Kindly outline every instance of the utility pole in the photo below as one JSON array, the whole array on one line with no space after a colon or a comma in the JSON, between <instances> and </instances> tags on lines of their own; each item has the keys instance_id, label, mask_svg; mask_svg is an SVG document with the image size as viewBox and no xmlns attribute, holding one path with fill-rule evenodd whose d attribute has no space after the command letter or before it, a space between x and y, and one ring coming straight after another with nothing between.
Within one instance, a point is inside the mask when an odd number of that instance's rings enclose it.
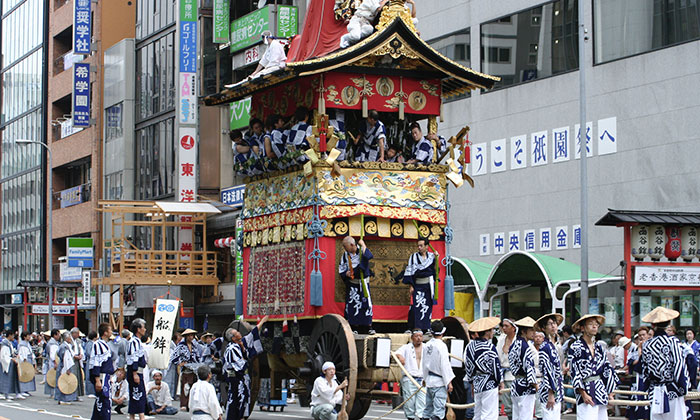
<instances>
[{"instance_id":1,"label":"utility pole","mask_svg":"<svg viewBox=\"0 0 700 420\"><path fill-rule=\"evenodd\" d=\"M580 310L582 315L588 313L589 300L588 257L588 205L587 158L588 138L586 119L586 105L585 72L586 62L585 45L587 38L587 30L585 26L585 16L584 11L585 1L579 0L578 5L579 40L578 39L579 53L580 97L579 101L580 109L580 127L579 131L580 151L580 197L581 253L580 298Z\"/></svg>"}]
</instances>

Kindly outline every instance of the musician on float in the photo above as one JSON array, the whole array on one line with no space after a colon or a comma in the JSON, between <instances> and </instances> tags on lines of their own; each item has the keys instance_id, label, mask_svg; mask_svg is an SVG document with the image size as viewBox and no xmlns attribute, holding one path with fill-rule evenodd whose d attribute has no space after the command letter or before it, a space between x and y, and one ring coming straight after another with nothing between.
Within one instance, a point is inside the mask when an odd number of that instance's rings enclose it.
<instances>
[{"instance_id":1,"label":"musician on float","mask_svg":"<svg viewBox=\"0 0 700 420\"><path fill-rule=\"evenodd\" d=\"M577 411L577 419L582 420L593 419L608 420L607 406L610 399L619 382L618 377L608 359L605 351L601 345L596 342L595 338L600 326L604 324L606 318L600 315L590 314L582 317L572 325L574 332L582 332L581 337L570 345L568 357L571 361L572 384L576 393Z\"/></svg>"},{"instance_id":2,"label":"musician on float","mask_svg":"<svg viewBox=\"0 0 700 420\"><path fill-rule=\"evenodd\" d=\"M283 118L278 114L270 114L266 120L266 132L263 136L263 142L265 151L264 154L269 159L275 160L275 163L269 163L268 170L283 169L287 166L278 160L287 153L287 135L284 130L285 122Z\"/></svg>"},{"instance_id":3,"label":"musician on float","mask_svg":"<svg viewBox=\"0 0 700 420\"><path fill-rule=\"evenodd\" d=\"M423 136L419 122L413 122L410 126L411 135L414 141L412 149L412 157L405 163L412 164L421 164L428 165L432 163L434 158L434 151L433 146L430 140Z\"/></svg>"},{"instance_id":4,"label":"musician on float","mask_svg":"<svg viewBox=\"0 0 700 420\"><path fill-rule=\"evenodd\" d=\"M651 323L654 334L643 346L643 350L640 354L642 369L642 373L647 379L649 385L648 392L651 403L650 420L674 420L686 418L686 407L684 397L687 393L690 385L687 367L679 341L667 335L665 329L670 325L670 321L678 317L680 312L659 306L643 317L642 322Z\"/></svg>"},{"instance_id":5,"label":"musician on float","mask_svg":"<svg viewBox=\"0 0 700 420\"><path fill-rule=\"evenodd\" d=\"M561 417L561 405L564 396L563 381L562 364L560 360L558 351L555 345L557 335L558 327L563 321L563 315L556 313L552 313L541 316L536 322L535 328L544 335L543 342L540 344L538 353L539 357L539 370L542 376L542 380L538 392L538 401L541 406L542 416L542 420L559 420Z\"/></svg>"},{"instance_id":6,"label":"musician on float","mask_svg":"<svg viewBox=\"0 0 700 420\"><path fill-rule=\"evenodd\" d=\"M138 318L131 322L131 329L132 335L130 339L126 356L126 377L129 387L129 399L128 412L131 420L135 419L137 414L141 420L145 419L147 396L145 390L145 385L143 371L147 363L147 355L143 346L141 338L146 334L146 325L145 320Z\"/></svg>"},{"instance_id":7,"label":"musician on float","mask_svg":"<svg viewBox=\"0 0 700 420\"><path fill-rule=\"evenodd\" d=\"M345 316L352 328L360 327L363 329L369 329L369 333L373 334L372 325L373 309L370 290L369 286L372 273L369 266L369 261L374 257L364 242L361 238L356 244L354 237L348 236L343 239L342 243L344 251L340 259L338 270L341 278L346 285L347 289L346 295Z\"/></svg>"},{"instance_id":8,"label":"musician on float","mask_svg":"<svg viewBox=\"0 0 700 420\"><path fill-rule=\"evenodd\" d=\"M497 420L499 412L499 391L502 374L501 366L496 347L492 344L493 330L500 322L499 318L493 317L484 317L473 322L468 326L469 331L477 333L477 338L470 341L465 349L463 358L466 371L465 380L473 385L475 407L474 412L474 419L483 420Z\"/></svg>"},{"instance_id":9,"label":"musician on float","mask_svg":"<svg viewBox=\"0 0 700 420\"><path fill-rule=\"evenodd\" d=\"M28 340L31 335L31 333L27 331L23 331L20 335L20 339L17 351L18 363L26 362L35 367L35 360L31 345ZM29 392L33 392L36 390L35 380L33 376L29 382L19 382L20 394L25 397L30 396Z\"/></svg>"},{"instance_id":10,"label":"musician on float","mask_svg":"<svg viewBox=\"0 0 700 420\"><path fill-rule=\"evenodd\" d=\"M288 137L288 142L293 145L296 151L303 152L309 149L310 147L307 137L312 135L312 127L309 123L310 111L305 107L299 107L295 110L294 119L296 122L290 129L287 135ZM302 153L302 155L297 158L297 162L302 163L308 162L308 157Z\"/></svg>"},{"instance_id":11,"label":"musician on float","mask_svg":"<svg viewBox=\"0 0 700 420\"><path fill-rule=\"evenodd\" d=\"M536 395L538 387L536 378L535 359L535 355L528 342L534 339L534 330L535 320L528 316L515 322L516 327L518 327L518 335L511 345L508 353L508 357L510 369L515 378L511 385L512 412L514 420L531 420L534 410Z\"/></svg>"},{"instance_id":12,"label":"musician on float","mask_svg":"<svg viewBox=\"0 0 700 420\"><path fill-rule=\"evenodd\" d=\"M249 417L251 412L250 401L251 395L250 370L250 360L264 351L260 339L260 329L269 318L266 314L246 336L242 336L240 332L233 328L226 329L225 338L229 343L225 349L223 367L229 386L225 416L225 420L239 420Z\"/></svg>"},{"instance_id":13,"label":"musician on float","mask_svg":"<svg viewBox=\"0 0 700 420\"><path fill-rule=\"evenodd\" d=\"M111 417L111 401L110 378L114 371L114 364L108 343L112 334L112 330L109 324L103 323L98 326L99 339L94 344L92 348L92 353L89 358L88 373L90 382L95 385L96 397L91 420L109 420Z\"/></svg>"},{"instance_id":14,"label":"musician on float","mask_svg":"<svg viewBox=\"0 0 700 420\"><path fill-rule=\"evenodd\" d=\"M170 363L179 366L181 370L180 375L180 411L187 411L189 406L189 390L196 379L196 373L197 364L201 363L200 354L197 344L194 339L197 331L188 328L182 332L182 338L171 355Z\"/></svg>"},{"instance_id":15,"label":"musician on float","mask_svg":"<svg viewBox=\"0 0 700 420\"><path fill-rule=\"evenodd\" d=\"M431 252L429 248L430 244L428 239L424 238L420 238L417 242L418 252L413 253L409 258L408 263L404 271L403 283L410 285L410 291L412 298L412 307L410 313L409 326L427 331L430 326L433 306L436 303L434 299L435 294L436 268L438 257L435 251Z\"/></svg>"},{"instance_id":16,"label":"musician on float","mask_svg":"<svg viewBox=\"0 0 700 420\"><path fill-rule=\"evenodd\" d=\"M354 143L357 148L355 160L360 162L369 161L378 161L382 162L385 160L386 136L386 129L383 123L379 119L379 113L375 110L370 110L357 138L354 139Z\"/></svg>"}]
</instances>

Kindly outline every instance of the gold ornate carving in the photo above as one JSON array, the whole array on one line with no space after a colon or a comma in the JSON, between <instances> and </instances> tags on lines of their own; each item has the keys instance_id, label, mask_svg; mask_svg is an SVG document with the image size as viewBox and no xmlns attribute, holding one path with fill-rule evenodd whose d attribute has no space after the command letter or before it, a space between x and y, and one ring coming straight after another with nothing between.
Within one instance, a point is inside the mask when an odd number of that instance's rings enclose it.
<instances>
[{"instance_id":1,"label":"gold ornate carving","mask_svg":"<svg viewBox=\"0 0 700 420\"><path fill-rule=\"evenodd\" d=\"M430 236L430 227L426 224L420 224L418 228L419 236L423 238L428 238L426 237Z\"/></svg>"},{"instance_id":2,"label":"gold ornate carving","mask_svg":"<svg viewBox=\"0 0 700 420\"><path fill-rule=\"evenodd\" d=\"M422 88L427 91L430 95L434 96L438 96L437 89L438 91L438 86L429 82L430 81L422 80L420 82Z\"/></svg>"},{"instance_id":3,"label":"gold ornate carving","mask_svg":"<svg viewBox=\"0 0 700 420\"><path fill-rule=\"evenodd\" d=\"M372 235L376 235L378 231L378 229L376 221L372 220L365 222L365 230L366 234Z\"/></svg>"},{"instance_id":4,"label":"gold ornate carving","mask_svg":"<svg viewBox=\"0 0 700 420\"><path fill-rule=\"evenodd\" d=\"M438 122L436 116L430 116L428 119L428 133L431 134L437 134L438 130Z\"/></svg>"},{"instance_id":5,"label":"gold ornate carving","mask_svg":"<svg viewBox=\"0 0 700 420\"><path fill-rule=\"evenodd\" d=\"M378 94L382 96L387 97L391 96L394 92L394 87L395 89L394 82L388 77L382 77L377 80L376 85L376 89Z\"/></svg>"},{"instance_id":6,"label":"gold ornate carving","mask_svg":"<svg viewBox=\"0 0 700 420\"><path fill-rule=\"evenodd\" d=\"M354 106L358 104L360 100L360 92L356 87L352 86L347 86L342 89L341 96L343 104L347 106Z\"/></svg>"},{"instance_id":7,"label":"gold ornate carving","mask_svg":"<svg viewBox=\"0 0 700 420\"><path fill-rule=\"evenodd\" d=\"M341 105L342 103L340 98L339 97L339 93L336 89L336 85L329 85L326 89L328 93L327 92L326 100L337 105Z\"/></svg>"},{"instance_id":8,"label":"gold ornate carving","mask_svg":"<svg viewBox=\"0 0 700 420\"><path fill-rule=\"evenodd\" d=\"M397 36L395 36L386 42L381 46L375 50L373 54L379 56L390 55L393 59L397 59L403 56L412 59L418 59L419 57L413 50L406 46L405 42Z\"/></svg>"},{"instance_id":9,"label":"gold ornate carving","mask_svg":"<svg viewBox=\"0 0 700 420\"><path fill-rule=\"evenodd\" d=\"M334 225L333 229L337 235L347 235L349 228L347 222L343 221L337 221Z\"/></svg>"},{"instance_id":10,"label":"gold ornate carving","mask_svg":"<svg viewBox=\"0 0 700 420\"><path fill-rule=\"evenodd\" d=\"M409 106L413 109L419 111L423 109L427 104L427 100L426 95L422 92L418 91L414 91L409 95L408 102Z\"/></svg>"},{"instance_id":11,"label":"gold ornate carving","mask_svg":"<svg viewBox=\"0 0 700 420\"><path fill-rule=\"evenodd\" d=\"M402 223L398 222L393 222L391 225L391 232L392 236L398 237L402 237L404 232L403 226Z\"/></svg>"},{"instance_id":12,"label":"gold ornate carving","mask_svg":"<svg viewBox=\"0 0 700 420\"><path fill-rule=\"evenodd\" d=\"M416 29L410 12L405 6L405 0L391 0L390 4L382 10L379 23L377 24L376 29L378 31L388 26L391 22L397 18L403 20L407 27L416 33Z\"/></svg>"}]
</instances>

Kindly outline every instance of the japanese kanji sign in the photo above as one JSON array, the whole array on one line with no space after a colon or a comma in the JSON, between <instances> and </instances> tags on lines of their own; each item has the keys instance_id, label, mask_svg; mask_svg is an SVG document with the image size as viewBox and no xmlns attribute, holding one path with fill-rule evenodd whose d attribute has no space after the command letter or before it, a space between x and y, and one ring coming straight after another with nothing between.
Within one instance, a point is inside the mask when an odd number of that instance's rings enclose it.
<instances>
[{"instance_id":1,"label":"japanese kanji sign","mask_svg":"<svg viewBox=\"0 0 700 420\"><path fill-rule=\"evenodd\" d=\"M156 304L153 329L153 337L152 348L148 360L149 367L160 369L167 369L169 365L170 353L170 343L178 311L179 300L170 299L157 299Z\"/></svg>"},{"instance_id":2,"label":"japanese kanji sign","mask_svg":"<svg viewBox=\"0 0 700 420\"><path fill-rule=\"evenodd\" d=\"M86 63L74 63L74 70L73 93L73 103L72 112L73 126L78 127L88 127L90 124L90 64Z\"/></svg>"},{"instance_id":3,"label":"japanese kanji sign","mask_svg":"<svg viewBox=\"0 0 700 420\"><path fill-rule=\"evenodd\" d=\"M214 0L213 5L213 43L228 43L229 41L230 22L229 9L229 0Z\"/></svg>"},{"instance_id":4,"label":"japanese kanji sign","mask_svg":"<svg viewBox=\"0 0 700 420\"><path fill-rule=\"evenodd\" d=\"M298 26L298 12L296 6L287 6L282 5L278 6L277 21L277 36L282 37L290 37L297 34Z\"/></svg>"},{"instance_id":5,"label":"japanese kanji sign","mask_svg":"<svg viewBox=\"0 0 700 420\"><path fill-rule=\"evenodd\" d=\"M180 136L178 144L178 191L178 201L187 202L196 202L196 177L197 173L196 162L197 155L196 138L197 133L196 128L184 127L180 127Z\"/></svg>"},{"instance_id":6,"label":"japanese kanji sign","mask_svg":"<svg viewBox=\"0 0 700 420\"><path fill-rule=\"evenodd\" d=\"M634 280L634 286L663 287L700 287L700 267L682 267L661 266L657 267L635 267Z\"/></svg>"},{"instance_id":7,"label":"japanese kanji sign","mask_svg":"<svg viewBox=\"0 0 700 420\"><path fill-rule=\"evenodd\" d=\"M232 22L231 27L230 40L231 44L230 51L235 52L246 48L262 41L261 34L265 31L270 29L270 17L271 7L268 6L261 9L256 10Z\"/></svg>"},{"instance_id":8,"label":"japanese kanji sign","mask_svg":"<svg viewBox=\"0 0 700 420\"><path fill-rule=\"evenodd\" d=\"M197 80L196 73L192 73L180 72L180 98L178 106L179 122L182 124L196 124L197 120L197 103L196 88Z\"/></svg>"},{"instance_id":9,"label":"japanese kanji sign","mask_svg":"<svg viewBox=\"0 0 700 420\"><path fill-rule=\"evenodd\" d=\"M73 26L73 54L91 54L91 0L75 0L74 3Z\"/></svg>"}]
</instances>

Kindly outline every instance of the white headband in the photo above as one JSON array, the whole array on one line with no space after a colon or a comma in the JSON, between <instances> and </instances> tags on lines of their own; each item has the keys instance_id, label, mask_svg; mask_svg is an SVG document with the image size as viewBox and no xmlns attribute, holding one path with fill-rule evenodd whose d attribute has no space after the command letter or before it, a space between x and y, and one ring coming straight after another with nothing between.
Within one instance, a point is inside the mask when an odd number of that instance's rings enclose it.
<instances>
[{"instance_id":1,"label":"white headband","mask_svg":"<svg viewBox=\"0 0 700 420\"><path fill-rule=\"evenodd\" d=\"M327 369L331 368L334 368L335 370L335 366L333 362L327 361L322 366L322 370L324 373Z\"/></svg>"}]
</instances>

